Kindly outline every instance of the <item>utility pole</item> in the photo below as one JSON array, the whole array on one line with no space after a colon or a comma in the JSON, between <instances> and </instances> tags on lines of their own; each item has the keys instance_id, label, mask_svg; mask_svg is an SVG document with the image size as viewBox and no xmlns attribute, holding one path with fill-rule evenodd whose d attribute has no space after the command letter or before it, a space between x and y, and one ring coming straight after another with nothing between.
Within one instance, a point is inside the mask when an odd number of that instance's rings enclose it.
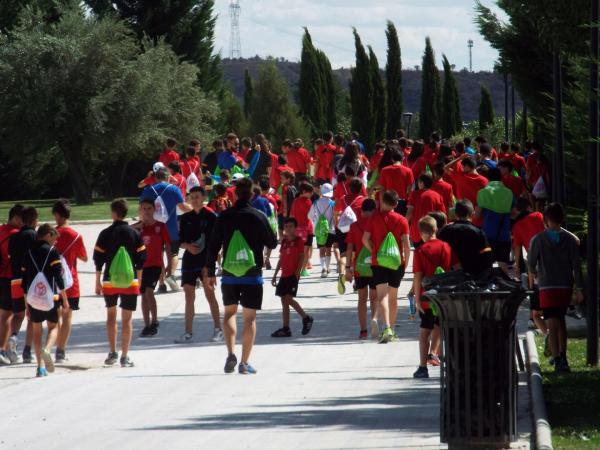
<instances>
[{"instance_id":1,"label":"utility pole","mask_svg":"<svg viewBox=\"0 0 600 450\"><path fill-rule=\"evenodd\" d=\"M239 20L241 9L239 2L239 0L230 0L229 13L231 21L230 38L230 52L229 56L231 60L232 59L241 58L241 41L239 27Z\"/></svg>"},{"instance_id":2,"label":"utility pole","mask_svg":"<svg viewBox=\"0 0 600 450\"><path fill-rule=\"evenodd\" d=\"M469 39L468 41L469 55L469 71L472 72L473 72L472 63L472 56L473 40Z\"/></svg>"}]
</instances>

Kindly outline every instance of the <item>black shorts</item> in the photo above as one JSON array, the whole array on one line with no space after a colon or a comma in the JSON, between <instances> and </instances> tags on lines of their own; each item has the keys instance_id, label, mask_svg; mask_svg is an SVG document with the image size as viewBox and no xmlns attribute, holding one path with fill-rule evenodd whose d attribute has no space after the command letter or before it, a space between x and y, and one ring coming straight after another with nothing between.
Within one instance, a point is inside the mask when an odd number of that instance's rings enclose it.
<instances>
[{"instance_id":1,"label":"black shorts","mask_svg":"<svg viewBox=\"0 0 600 450\"><path fill-rule=\"evenodd\" d=\"M141 291L143 294L147 288L154 290L159 280L163 268L157 267L148 267L143 269L142 274L141 287Z\"/></svg>"},{"instance_id":2,"label":"black shorts","mask_svg":"<svg viewBox=\"0 0 600 450\"><path fill-rule=\"evenodd\" d=\"M342 231L337 228L336 229L336 235L338 246L340 253L345 253L347 249L347 245L346 241L347 233L343 233Z\"/></svg>"},{"instance_id":3,"label":"black shorts","mask_svg":"<svg viewBox=\"0 0 600 450\"><path fill-rule=\"evenodd\" d=\"M310 234L306 237L305 244L303 244L307 247L312 247L314 238L314 236L313 234Z\"/></svg>"},{"instance_id":4,"label":"black shorts","mask_svg":"<svg viewBox=\"0 0 600 450\"><path fill-rule=\"evenodd\" d=\"M24 312L26 308L25 301L24 297L17 299L12 299L11 288L11 279L7 278L0 278L0 310L10 311L15 314Z\"/></svg>"},{"instance_id":5,"label":"black shorts","mask_svg":"<svg viewBox=\"0 0 600 450\"><path fill-rule=\"evenodd\" d=\"M439 326L439 317L434 316L432 311L429 307L428 309L426 309L424 314L419 312L419 316L421 320L420 328L432 330L435 325Z\"/></svg>"},{"instance_id":6,"label":"black shorts","mask_svg":"<svg viewBox=\"0 0 600 450\"><path fill-rule=\"evenodd\" d=\"M337 240L337 238L335 234L328 234L328 236L325 244L323 245L321 245L317 243L317 248L331 248L333 245Z\"/></svg>"},{"instance_id":7,"label":"black shorts","mask_svg":"<svg viewBox=\"0 0 600 450\"><path fill-rule=\"evenodd\" d=\"M544 320L552 319L553 318L564 319L565 316L567 311L568 307L564 306L566 307L558 307L544 308L543 310L543 314Z\"/></svg>"},{"instance_id":8,"label":"black shorts","mask_svg":"<svg viewBox=\"0 0 600 450\"><path fill-rule=\"evenodd\" d=\"M404 216L406 216L407 212L407 200L401 199L399 199L398 204L394 210L396 212Z\"/></svg>"},{"instance_id":9,"label":"black shorts","mask_svg":"<svg viewBox=\"0 0 600 450\"><path fill-rule=\"evenodd\" d=\"M505 242L495 241L490 239L489 242L492 252L493 261L497 262L508 263L510 262L511 245L511 241Z\"/></svg>"},{"instance_id":10,"label":"black shorts","mask_svg":"<svg viewBox=\"0 0 600 450\"><path fill-rule=\"evenodd\" d=\"M285 277L280 278L276 288L275 295L279 297L283 297L289 295L296 297L299 282L298 278L294 275L291 276Z\"/></svg>"},{"instance_id":11,"label":"black shorts","mask_svg":"<svg viewBox=\"0 0 600 450\"><path fill-rule=\"evenodd\" d=\"M198 279L202 280L202 269L198 270L182 270L181 275L181 286L189 285L195 287Z\"/></svg>"},{"instance_id":12,"label":"black shorts","mask_svg":"<svg viewBox=\"0 0 600 450\"><path fill-rule=\"evenodd\" d=\"M170 245L171 249L171 252L173 256L177 256L179 252L180 246L180 240L172 240Z\"/></svg>"},{"instance_id":13,"label":"black shorts","mask_svg":"<svg viewBox=\"0 0 600 450\"><path fill-rule=\"evenodd\" d=\"M262 306L263 288L263 284L244 284L240 285L222 284L221 287L223 299L223 304L226 306L241 304L242 307L250 309L260 310Z\"/></svg>"},{"instance_id":14,"label":"black shorts","mask_svg":"<svg viewBox=\"0 0 600 450\"><path fill-rule=\"evenodd\" d=\"M540 311L541 309L539 295L539 289L536 285L533 290L533 292L529 297L530 306L530 310L535 311Z\"/></svg>"},{"instance_id":15,"label":"black shorts","mask_svg":"<svg viewBox=\"0 0 600 450\"><path fill-rule=\"evenodd\" d=\"M117 307L117 299L122 298L119 305L121 309L132 311L136 311L137 303L137 295L129 294L117 294L113 295L105 295L105 303L107 308L113 307Z\"/></svg>"},{"instance_id":16,"label":"black shorts","mask_svg":"<svg viewBox=\"0 0 600 450\"><path fill-rule=\"evenodd\" d=\"M55 301L54 306L51 310L47 311L43 311L36 309L29 305L29 316L32 323L42 323L45 321L56 323L58 322L58 318L59 310L62 305L62 301Z\"/></svg>"},{"instance_id":17,"label":"black shorts","mask_svg":"<svg viewBox=\"0 0 600 450\"><path fill-rule=\"evenodd\" d=\"M79 302L80 298L76 298L75 297L71 298L68 298L69 305L71 310L79 310Z\"/></svg>"},{"instance_id":18,"label":"black shorts","mask_svg":"<svg viewBox=\"0 0 600 450\"><path fill-rule=\"evenodd\" d=\"M368 287L371 289L376 289L376 286L375 281L373 277L362 277L359 276L355 277L355 285L357 290L360 290Z\"/></svg>"},{"instance_id":19,"label":"black shorts","mask_svg":"<svg viewBox=\"0 0 600 450\"><path fill-rule=\"evenodd\" d=\"M400 266L397 270L393 270L388 268L377 266L372 266L373 276L373 282L377 285L386 284L393 288L398 288L404 275L405 271L404 266Z\"/></svg>"}]
</instances>

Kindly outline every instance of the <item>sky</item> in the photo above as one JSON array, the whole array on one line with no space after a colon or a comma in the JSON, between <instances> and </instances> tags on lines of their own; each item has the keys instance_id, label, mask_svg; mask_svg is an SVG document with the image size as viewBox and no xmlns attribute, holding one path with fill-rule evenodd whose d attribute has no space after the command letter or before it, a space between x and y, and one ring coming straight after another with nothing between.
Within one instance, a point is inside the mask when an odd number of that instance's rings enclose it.
<instances>
[{"instance_id":1,"label":"sky","mask_svg":"<svg viewBox=\"0 0 600 450\"><path fill-rule=\"evenodd\" d=\"M404 68L420 65L425 43L425 37L430 36L439 67L443 53L458 70L469 66L468 40L473 39L473 70L491 70L498 55L481 37L474 23L474 0L241 0L240 28L242 57L265 56L282 57L291 61L300 61L301 41L304 25L308 28L315 45L327 54L334 68L353 66L355 55L352 28L356 26L364 45L372 45L382 68L385 64L387 43L385 34L386 20L393 21L398 31ZM229 0L215 0L215 11L218 15L215 33L215 51L221 53L222 57L230 57L230 33ZM483 4L498 12L494 0L482 0Z\"/></svg>"}]
</instances>

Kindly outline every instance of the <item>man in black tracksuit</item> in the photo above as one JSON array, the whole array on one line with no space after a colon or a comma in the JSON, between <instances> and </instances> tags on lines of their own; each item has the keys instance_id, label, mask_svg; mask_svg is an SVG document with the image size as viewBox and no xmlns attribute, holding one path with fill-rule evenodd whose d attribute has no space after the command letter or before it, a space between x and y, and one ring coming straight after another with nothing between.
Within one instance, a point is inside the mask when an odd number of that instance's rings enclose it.
<instances>
[{"instance_id":1,"label":"man in black tracksuit","mask_svg":"<svg viewBox=\"0 0 600 450\"><path fill-rule=\"evenodd\" d=\"M238 369L241 374L256 373L253 367L249 365L249 359L256 333L256 311L262 307L263 283L262 275L263 259L263 252L265 247L272 249L276 248L277 239L271 228L265 215L251 206L250 201L253 194L252 189L253 185L250 179L244 178L236 183L236 193L238 200L233 207L221 213L217 219L212 236L208 243L207 267L203 269L203 278L208 278L211 285L216 285L215 278L209 276L208 267L214 267L219 251L223 246L223 254L227 255L228 246L236 229L241 233L251 249L256 263L255 267L251 268L240 278L224 270L222 280L222 292L225 309L224 320L225 339L228 351L228 355L224 369L227 374L233 372L237 363L237 359L234 353L236 337L236 314L239 303L243 306L244 326L242 337L242 357Z\"/></svg>"}]
</instances>

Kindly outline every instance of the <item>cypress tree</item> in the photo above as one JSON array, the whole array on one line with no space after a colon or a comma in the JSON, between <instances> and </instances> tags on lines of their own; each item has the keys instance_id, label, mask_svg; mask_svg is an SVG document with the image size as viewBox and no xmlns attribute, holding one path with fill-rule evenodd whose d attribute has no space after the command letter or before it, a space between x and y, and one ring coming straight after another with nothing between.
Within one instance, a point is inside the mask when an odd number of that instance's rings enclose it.
<instances>
[{"instance_id":1,"label":"cypress tree","mask_svg":"<svg viewBox=\"0 0 600 450\"><path fill-rule=\"evenodd\" d=\"M462 129L462 120L460 117L460 108L458 94L457 83L450 64L446 56L443 55L444 82L443 87L442 126L443 136L449 138L453 136Z\"/></svg>"},{"instance_id":2,"label":"cypress tree","mask_svg":"<svg viewBox=\"0 0 600 450\"><path fill-rule=\"evenodd\" d=\"M383 139L386 135L385 133L386 127L386 94L383 80L382 79L380 69L377 58L371 46L368 46L372 84L373 84L373 107L375 140Z\"/></svg>"},{"instance_id":3,"label":"cypress tree","mask_svg":"<svg viewBox=\"0 0 600 450\"><path fill-rule=\"evenodd\" d=\"M435 56L431 44L430 38L426 37L426 46L422 62L422 81L421 104L419 120L419 134L423 139L428 139L433 131L437 131L439 127L439 114L441 103L439 73L435 63Z\"/></svg>"},{"instance_id":4,"label":"cypress tree","mask_svg":"<svg viewBox=\"0 0 600 450\"><path fill-rule=\"evenodd\" d=\"M244 74L244 108L243 110L247 120L251 112L254 94L253 82L250 74L248 69L246 67Z\"/></svg>"},{"instance_id":5,"label":"cypress tree","mask_svg":"<svg viewBox=\"0 0 600 450\"><path fill-rule=\"evenodd\" d=\"M331 65L329 59L323 51L317 49L317 57L319 64L321 84L322 99L324 116L324 130L337 130L337 109L336 88Z\"/></svg>"},{"instance_id":6,"label":"cypress tree","mask_svg":"<svg viewBox=\"0 0 600 450\"><path fill-rule=\"evenodd\" d=\"M393 138L397 129L401 128L402 124L403 103L402 92L402 72L401 51L398 37L396 29L392 22L388 20L386 33L387 41L386 86L387 90L387 138Z\"/></svg>"},{"instance_id":7,"label":"cypress tree","mask_svg":"<svg viewBox=\"0 0 600 450\"><path fill-rule=\"evenodd\" d=\"M353 27L353 32L355 40L356 56L356 66L351 71L350 91L351 95L352 117L351 123L353 129L359 132L362 141L370 152L374 145L374 135L375 129L373 107L373 86L371 78L370 61L357 31Z\"/></svg>"},{"instance_id":8,"label":"cypress tree","mask_svg":"<svg viewBox=\"0 0 600 450\"><path fill-rule=\"evenodd\" d=\"M325 123L325 115L323 97L323 84L321 78L321 66L319 62L319 57L315 48L308 30L305 27L305 31L302 41L302 48L300 68L299 89L299 101L301 113L311 128L311 133L315 136L319 134L323 131Z\"/></svg>"},{"instance_id":9,"label":"cypress tree","mask_svg":"<svg viewBox=\"0 0 600 450\"><path fill-rule=\"evenodd\" d=\"M481 98L479 108L479 125L480 131L484 130L494 123L495 119L495 114L491 94L488 88L481 82Z\"/></svg>"}]
</instances>

